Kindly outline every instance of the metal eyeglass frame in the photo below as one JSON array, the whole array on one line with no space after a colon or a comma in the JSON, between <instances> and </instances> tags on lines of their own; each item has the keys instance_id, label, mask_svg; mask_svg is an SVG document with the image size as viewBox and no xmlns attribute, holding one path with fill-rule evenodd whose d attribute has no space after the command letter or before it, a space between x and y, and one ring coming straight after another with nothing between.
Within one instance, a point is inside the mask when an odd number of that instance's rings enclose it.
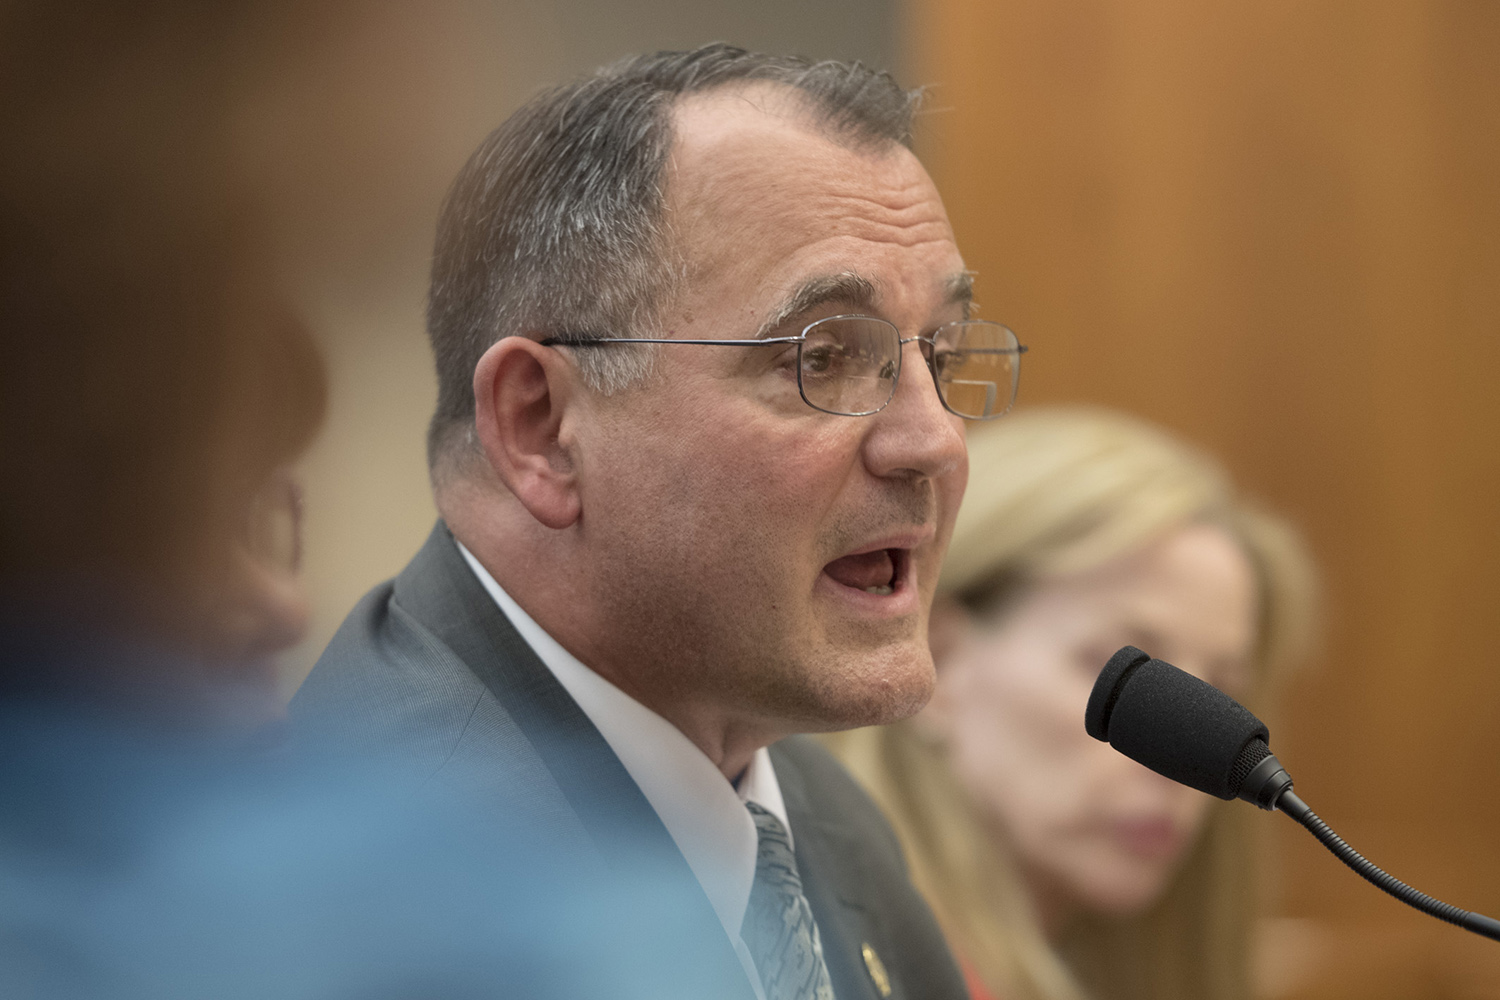
<instances>
[{"instance_id":1,"label":"metal eyeglass frame","mask_svg":"<svg viewBox=\"0 0 1500 1000\"><path fill-rule=\"evenodd\" d=\"M857 319L882 323L896 330L894 325L883 319L855 314L842 314L821 319L807 325L798 336L750 339L712 340L661 338L622 338L572 339L565 337L548 337L538 343L543 346L588 347L615 344L675 344L705 346L736 346L749 347L796 343L797 347L797 374L799 393L806 404L818 411L834 415L858 417L872 415L884 409L893 398L902 368L902 348L906 343L918 342L939 399L945 410L965 420L992 420L1004 415L1014 403L1017 385L1013 384L1007 407L981 418L960 413L948 404L933 364L932 353L936 347L936 335L944 328L960 325L979 325L996 327L1008 333L1017 343L1014 349L983 349L982 353L1014 353L1017 357L1028 352L1028 347L1020 343L1014 332L1000 323L986 320L956 320L938 327L927 337L900 338L897 330L898 348L895 359L896 370L891 379L891 391L886 401L875 409L853 413L828 409L812 402L808 397L803 383L802 350L808 335L816 326L833 321Z\"/></svg>"}]
</instances>

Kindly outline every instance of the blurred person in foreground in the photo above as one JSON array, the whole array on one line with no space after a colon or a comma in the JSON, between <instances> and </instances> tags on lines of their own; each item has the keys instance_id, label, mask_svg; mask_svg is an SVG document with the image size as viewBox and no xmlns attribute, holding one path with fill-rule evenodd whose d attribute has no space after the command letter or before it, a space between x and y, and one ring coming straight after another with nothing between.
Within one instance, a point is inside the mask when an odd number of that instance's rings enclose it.
<instances>
[{"instance_id":1,"label":"blurred person in foreground","mask_svg":"<svg viewBox=\"0 0 1500 1000\"><path fill-rule=\"evenodd\" d=\"M231 712L249 727L276 713L271 654L300 637L307 615L298 578L298 496L285 468L311 440L326 404L322 359L280 295L245 186L235 179L229 117L237 86L225 34L234 16L94 2L59 15L46 4L8 3L0 43L0 125L6 136L0 164L0 436L5 469L0 485L0 595L5 607L7 691L49 689L184 717ZM59 655L48 663L10 655L32 645ZM225 62L205 67L206 52Z\"/></svg>"},{"instance_id":2,"label":"blurred person in foreground","mask_svg":"<svg viewBox=\"0 0 1500 1000\"><path fill-rule=\"evenodd\" d=\"M1017 1000L1083 999L1227 1000L1251 995L1248 963L1256 906L1257 854L1248 830L1257 817L1241 803L1224 803L1160 777L1086 735L1082 719L1091 686L1108 657L1121 645L1136 644L1264 711L1276 678L1307 649L1313 594L1309 559L1288 527L1240 497L1215 462L1157 429L1122 414L1078 408L1040 408L1017 415L971 440L971 481L941 582L932 635L939 676L934 699L919 716L900 724L841 735L836 750L893 818L921 886L966 968L975 996Z\"/></svg>"},{"instance_id":3,"label":"blurred person in foreground","mask_svg":"<svg viewBox=\"0 0 1500 1000\"><path fill-rule=\"evenodd\" d=\"M917 711L932 691L927 613L966 473L963 419L999 416L1014 396L1019 347L1004 326L968 320L971 287L937 191L909 147L914 98L887 76L854 64L816 63L713 46L632 58L541 95L492 132L459 175L440 218L427 320L440 383L428 454L441 521L409 567L356 606L291 705L295 722L361 746L394 748L436 782L458 781L480 800L519 780L536 803L572 820L580 841L611 861L627 846L656 858L692 896L693 947L723 970L717 996L751 998L964 997L967 990L879 812L823 749L793 734L893 721Z\"/></svg>"},{"instance_id":4,"label":"blurred person in foreground","mask_svg":"<svg viewBox=\"0 0 1500 1000\"><path fill-rule=\"evenodd\" d=\"M276 714L271 657L300 636L306 618L297 567L297 496L284 471L316 432L326 400L322 364L310 338L286 306L235 173L230 124L244 70L235 47L263 4L6 5L0 35L0 419L5 469L0 485L0 996L36 998L352 1000L361 997L701 997L708 979L645 978L640 964L671 952L675 904L645 864L606 882L599 871L553 849L548 818L512 801L505 823L341 763L257 752L259 725Z\"/></svg>"}]
</instances>

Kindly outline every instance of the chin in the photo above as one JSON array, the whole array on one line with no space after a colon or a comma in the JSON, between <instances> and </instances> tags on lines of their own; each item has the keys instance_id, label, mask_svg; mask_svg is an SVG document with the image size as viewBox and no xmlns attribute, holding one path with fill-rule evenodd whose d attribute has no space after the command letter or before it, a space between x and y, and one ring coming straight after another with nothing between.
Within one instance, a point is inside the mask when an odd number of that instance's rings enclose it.
<instances>
[{"instance_id":1,"label":"chin","mask_svg":"<svg viewBox=\"0 0 1500 1000\"><path fill-rule=\"evenodd\" d=\"M843 654L844 666L828 677L828 683L819 686L815 695L817 728L808 731L833 731L893 723L913 716L925 706L933 694L936 677L930 653L924 644L861 653Z\"/></svg>"},{"instance_id":2,"label":"chin","mask_svg":"<svg viewBox=\"0 0 1500 1000\"><path fill-rule=\"evenodd\" d=\"M1134 871L1108 874L1098 873L1081 884L1075 884L1075 889L1084 908L1104 916L1119 918L1136 917L1148 910L1161 899L1168 887L1168 877L1143 872Z\"/></svg>"}]
</instances>

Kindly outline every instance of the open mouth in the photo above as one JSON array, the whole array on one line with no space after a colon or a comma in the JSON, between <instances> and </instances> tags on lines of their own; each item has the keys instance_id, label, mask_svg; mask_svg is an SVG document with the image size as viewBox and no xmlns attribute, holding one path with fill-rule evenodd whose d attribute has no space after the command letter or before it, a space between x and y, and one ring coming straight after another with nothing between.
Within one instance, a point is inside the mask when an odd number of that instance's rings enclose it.
<instances>
[{"instance_id":1,"label":"open mouth","mask_svg":"<svg viewBox=\"0 0 1500 1000\"><path fill-rule=\"evenodd\" d=\"M910 550L902 548L884 548L842 557L831 562L825 566L823 572L836 582L846 587L877 596L890 596L899 589L904 578Z\"/></svg>"}]
</instances>

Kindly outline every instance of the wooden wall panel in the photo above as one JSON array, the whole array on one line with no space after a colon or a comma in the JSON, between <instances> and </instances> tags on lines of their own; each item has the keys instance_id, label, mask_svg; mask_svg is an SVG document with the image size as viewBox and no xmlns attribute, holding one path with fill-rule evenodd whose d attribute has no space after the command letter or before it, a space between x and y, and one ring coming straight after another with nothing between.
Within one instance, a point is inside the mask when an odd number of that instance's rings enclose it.
<instances>
[{"instance_id":1,"label":"wooden wall panel","mask_svg":"<svg viewBox=\"0 0 1500 1000\"><path fill-rule=\"evenodd\" d=\"M1295 682L1276 740L1311 805L1379 864L1458 904L1500 915L1500 613L1500 4L1485 2L1191 2L1175 0L908 0L911 76L933 86L921 140L978 281L981 316L1008 321L1030 345L1022 403L1084 400L1128 408L1173 427L1222 455L1241 482L1298 521L1321 559L1329 595L1326 650L1315 670ZM1462 940L1364 886L1286 820L1271 816L1283 856L1280 898L1300 965L1283 990L1294 996L1500 996L1500 946Z\"/></svg>"}]
</instances>

